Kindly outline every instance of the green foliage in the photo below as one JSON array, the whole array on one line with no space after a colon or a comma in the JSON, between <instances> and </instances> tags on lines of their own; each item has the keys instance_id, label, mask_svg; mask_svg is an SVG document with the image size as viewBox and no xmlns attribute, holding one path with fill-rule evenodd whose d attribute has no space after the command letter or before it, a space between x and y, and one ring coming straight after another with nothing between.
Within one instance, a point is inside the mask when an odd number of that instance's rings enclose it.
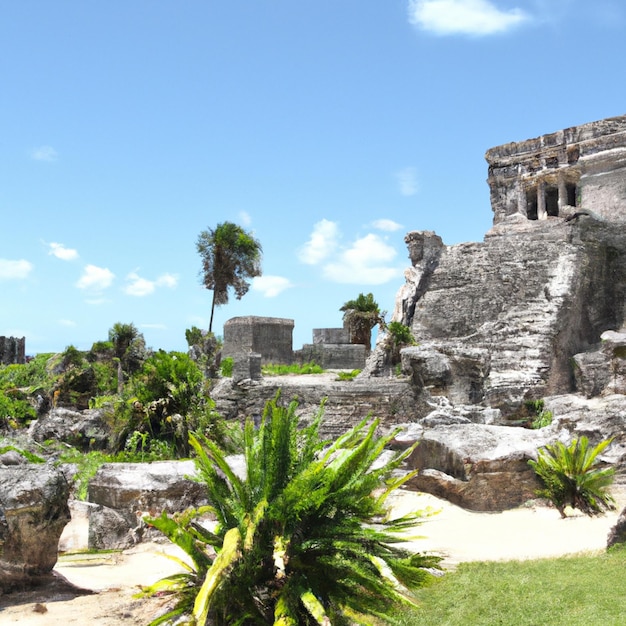
<instances>
[{"instance_id":1,"label":"green foliage","mask_svg":"<svg viewBox=\"0 0 626 626\"><path fill-rule=\"evenodd\" d=\"M425 569L438 566L439 558L411 553L400 546L403 531L416 525L422 514L413 513L398 519L389 519L386 498L410 477L396 478L394 472L414 449L394 454L391 459L380 463L380 454L397 432L381 438L374 436L379 422L365 420L330 445L320 439L318 432L323 408L309 426L298 430L297 403L280 407L277 398L267 404L259 428L248 419L244 435L245 476L241 479L232 469L218 445L203 437L192 437L196 460L217 525L211 532L197 520L207 509L182 513L170 519L166 514L148 520L188 554L193 564L185 573L169 577L144 591L149 594L170 590L179 596L176 607L153 625L183 614L193 614L194 624L232 625L307 625L331 623L338 626L351 624L392 623L399 608L414 604L413 591L432 576Z\"/></svg>"},{"instance_id":2,"label":"green foliage","mask_svg":"<svg viewBox=\"0 0 626 626\"><path fill-rule=\"evenodd\" d=\"M9 446L0 447L0 455L10 451L16 452L26 459L28 462L38 464L45 463L45 459L29 451L24 449L18 448L12 445L7 445Z\"/></svg>"},{"instance_id":3,"label":"green foliage","mask_svg":"<svg viewBox=\"0 0 626 626\"><path fill-rule=\"evenodd\" d=\"M261 260L262 248L260 242L238 225L227 221L219 224L215 229L208 229L201 232L197 240L196 247L202 261L202 281L205 288L213 291L209 331L211 333L215 306L220 306L228 303L229 295L229 289L233 288L237 299L241 299L249 290L249 279L261 275Z\"/></svg>"},{"instance_id":4,"label":"green foliage","mask_svg":"<svg viewBox=\"0 0 626 626\"><path fill-rule=\"evenodd\" d=\"M14 388L10 389L0 390L0 427L4 425L12 429L20 428L28 425L32 419L36 419L36 412L20 390Z\"/></svg>"},{"instance_id":5,"label":"green foliage","mask_svg":"<svg viewBox=\"0 0 626 626\"><path fill-rule=\"evenodd\" d=\"M267 376L298 375L320 374L324 372L323 368L312 361L307 363L286 365L280 364L267 364L262 367L262 375Z\"/></svg>"},{"instance_id":6,"label":"green foliage","mask_svg":"<svg viewBox=\"0 0 626 626\"><path fill-rule=\"evenodd\" d=\"M527 413L530 413L530 420L525 424L529 424L531 429L538 429L546 427L552 423L553 417L553 413L543 407L545 404L543 399L535 399L533 400L528 400L524 402L524 408Z\"/></svg>"},{"instance_id":7,"label":"green foliage","mask_svg":"<svg viewBox=\"0 0 626 626\"><path fill-rule=\"evenodd\" d=\"M386 327L387 334L385 340L385 348L389 356L390 363L393 365L400 365L400 350L404 347L412 345L416 343L409 327L399 322L391 321Z\"/></svg>"},{"instance_id":8,"label":"green foliage","mask_svg":"<svg viewBox=\"0 0 626 626\"><path fill-rule=\"evenodd\" d=\"M371 330L378 324L383 323L384 313L381 313L378 303L375 301L372 293L365 294L360 293L356 299L345 302L340 309L344 314L343 319L349 330L351 343L365 345L369 351L371 347Z\"/></svg>"},{"instance_id":9,"label":"green foliage","mask_svg":"<svg viewBox=\"0 0 626 626\"><path fill-rule=\"evenodd\" d=\"M550 500L559 511L562 517L566 517L565 509L568 505L591 516L615 508L614 501L608 490L614 479L614 468L598 467L598 457L613 440L605 440L591 448L585 436L573 440L568 447L559 441L538 450L538 459L528 461L545 487L536 493Z\"/></svg>"},{"instance_id":10,"label":"green foliage","mask_svg":"<svg viewBox=\"0 0 626 626\"><path fill-rule=\"evenodd\" d=\"M194 326L190 329L186 329L185 334L187 342L189 346L189 355L200 367L208 379L215 379L219 370L218 361L218 357L222 342L211 332L204 331Z\"/></svg>"},{"instance_id":11,"label":"green foliage","mask_svg":"<svg viewBox=\"0 0 626 626\"><path fill-rule=\"evenodd\" d=\"M349 381L353 380L360 374L361 370L355 369L349 372L347 371L341 371L337 373L337 380L342 381Z\"/></svg>"},{"instance_id":12,"label":"green foliage","mask_svg":"<svg viewBox=\"0 0 626 626\"><path fill-rule=\"evenodd\" d=\"M420 609L406 611L399 622L404 626L536 626L540 625L559 626L618 626L623 624L626 611L626 595L616 591L623 577L626 566L626 550L621 547L602 554L589 554L550 559L498 562L462 563L429 586L417 591Z\"/></svg>"},{"instance_id":13,"label":"green foliage","mask_svg":"<svg viewBox=\"0 0 626 626\"><path fill-rule=\"evenodd\" d=\"M222 377L232 377L234 361L232 357L226 357L221 360L220 368Z\"/></svg>"}]
</instances>

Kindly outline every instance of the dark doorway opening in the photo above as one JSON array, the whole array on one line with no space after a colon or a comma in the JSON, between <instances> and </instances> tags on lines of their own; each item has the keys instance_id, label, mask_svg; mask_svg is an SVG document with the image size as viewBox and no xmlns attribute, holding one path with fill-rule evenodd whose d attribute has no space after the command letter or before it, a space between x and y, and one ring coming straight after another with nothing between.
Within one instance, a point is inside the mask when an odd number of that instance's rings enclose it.
<instances>
[{"instance_id":1,"label":"dark doorway opening","mask_svg":"<svg viewBox=\"0 0 626 626\"><path fill-rule=\"evenodd\" d=\"M535 188L533 189L529 189L526 193L526 213L529 220L538 220L538 208L537 189Z\"/></svg>"},{"instance_id":2,"label":"dark doorway opening","mask_svg":"<svg viewBox=\"0 0 626 626\"><path fill-rule=\"evenodd\" d=\"M548 216L559 216L558 197L558 187L547 187L545 190L545 202L546 212Z\"/></svg>"}]
</instances>

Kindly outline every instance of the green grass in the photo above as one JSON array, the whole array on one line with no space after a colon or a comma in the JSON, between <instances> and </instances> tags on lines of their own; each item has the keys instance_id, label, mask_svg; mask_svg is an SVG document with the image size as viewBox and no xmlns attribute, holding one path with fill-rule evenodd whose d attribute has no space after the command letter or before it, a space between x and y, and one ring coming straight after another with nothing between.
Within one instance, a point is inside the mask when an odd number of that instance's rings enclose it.
<instances>
[{"instance_id":1,"label":"green grass","mask_svg":"<svg viewBox=\"0 0 626 626\"><path fill-rule=\"evenodd\" d=\"M324 372L322 367L313 362L308 363L287 365L275 364L267 364L262 367L262 376L268 376L293 375L320 374Z\"/></svg>"},{"instance_id":2,"label":"green grass","mask_svg":"<svg viewBox=\"0 0 626 626\"><path fill-rule=\"evenodd\" d=\"M401 622L405 626L510 626L572 626L585 625L620 626L626 623L626 548L620 547L599 555L587 555L527 561L463 563L430 586L417 591L421 609L415 612L407 612Z\"/></svg>"}]
</instances>

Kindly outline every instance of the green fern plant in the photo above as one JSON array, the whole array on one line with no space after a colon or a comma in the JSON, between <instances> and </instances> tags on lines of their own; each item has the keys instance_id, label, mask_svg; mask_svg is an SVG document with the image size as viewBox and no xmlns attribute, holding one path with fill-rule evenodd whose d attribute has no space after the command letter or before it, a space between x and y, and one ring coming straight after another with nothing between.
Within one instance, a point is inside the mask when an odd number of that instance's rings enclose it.
<instances>
[{"instance_id":1,"label":"green fern plant","mask_svg":"<svg viewBox=\"0 0 626 626\"><path fill-rule=\"evenodd\" d=\"M391 520L385 499L411 476L395 477L393 473L413 450L393 454L390 460L380 462L382 451L397 432L381 438L375 435L379 422L365 420L330 445L321 440L318 433L323 407L309 426L299 429L295 401L283 408L276 398L266 405L260 426L256 429L252 420L247 421L244 434L245 477L238 477L220 448L208 439L192 435L191 443L196 453L197 464L217 525L211 530L199 523L199 516L208 509L149 519L149 523L158 528L190 556L192 564L182 573L167 578L144 590L148 594L170 590L179 596L175 609L154 621L152 626L188 614L190 623L246 626L272 624L280 626L327 624L342 626L356 624L393 623L399 607L416 604L412 591L433 576L427 569L438 567L439 557L412 553L398 545L423 515L421 511Z\"/></svg>"},{"instance_id":2,"label":"green fern plant","mask_svg":"<svg viewBox=\"0 0 626 626\"><path fill-rule=\"evenodd\" d=\"M583 436L574 440L567 446L559 441L538 450L538 460L530 460L529 463L543 484L543 488L537 491L537 495L549 499L559 511L562 517L566 517L565 509L568 505L591 516L615 508L614 500L608 490L614 479L614 469L609 467L598 467L598 456L611 444L612 439L604 440L594 447L589 446L588 438Z\"/></svg>"}]
</instances>

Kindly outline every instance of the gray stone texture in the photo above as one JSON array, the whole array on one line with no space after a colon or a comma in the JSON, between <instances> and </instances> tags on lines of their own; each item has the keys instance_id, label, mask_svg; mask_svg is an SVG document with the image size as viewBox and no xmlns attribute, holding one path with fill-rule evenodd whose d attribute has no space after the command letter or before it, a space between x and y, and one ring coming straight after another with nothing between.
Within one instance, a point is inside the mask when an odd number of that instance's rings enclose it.
<instances>
[{"instance_id":1,"label":"gray stone texture","mask_svg":"<svg viewBox=\"0 0 626 626\"><path fill-rule=\"evenodd\" d=\"M235 357L239 354L251 352L261 354L263 363L284 364L291 364L293 360L292 340L294 321L289 319L251 316L230 318L224 325L224 342L222 350L222 357Z\"/></svg>"},{"instance_id":2,"label":"gray stone texture","mask_svg":"<svg viewBox=\"0 0 626 626\"><path fill-rule=\"evenodd\" d=\"M20 338L0 336L0 365L23 364L25 363L25 337Z\"/></svg>"},{"instance_id":3,"label":"gray stone texture","mask_svg":"<svg viewBox=\"0 0 626 626\"><path fill-rule=\"evenodd\" d=\"M43 582L50 577L57 560L57 548L63 529L70 519L68 504L70 487L63 473L51 467L42 465L21 465L16 467L0 467L0 595L5 592Z\"/></svg>"}]
</instances>

